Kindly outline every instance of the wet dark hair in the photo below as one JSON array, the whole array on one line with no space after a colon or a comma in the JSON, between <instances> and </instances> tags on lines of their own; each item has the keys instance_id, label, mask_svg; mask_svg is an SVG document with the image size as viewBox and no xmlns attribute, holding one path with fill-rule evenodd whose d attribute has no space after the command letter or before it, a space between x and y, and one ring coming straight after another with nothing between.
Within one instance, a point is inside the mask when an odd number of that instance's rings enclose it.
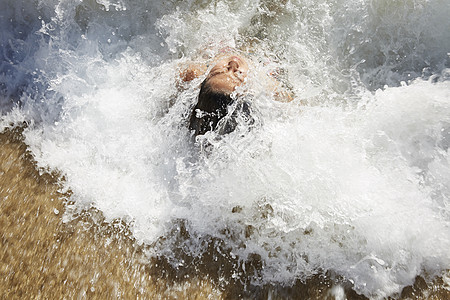
<instances>
[{"instance_id":1,"label":"wet dark hair","mask_svg":"<svg viewBox=\"0 0 450 300\"><path fill-rule=\"evenodd\" d=\"M226 134L232 132L237 125L236 117L240 110L247 116L250 116L250 107L248 102L236 103L237 105L231 116L227 116L229 106L234 104L235 102L230 95L212 90L209 86L206 80L202 82L197 103L194 107L189 120L189 129L194 131L194 136L202 135L209 131L217 130L219 134ZM224 117L228 117L225 120Z\"/></svg>"}]
</instances>

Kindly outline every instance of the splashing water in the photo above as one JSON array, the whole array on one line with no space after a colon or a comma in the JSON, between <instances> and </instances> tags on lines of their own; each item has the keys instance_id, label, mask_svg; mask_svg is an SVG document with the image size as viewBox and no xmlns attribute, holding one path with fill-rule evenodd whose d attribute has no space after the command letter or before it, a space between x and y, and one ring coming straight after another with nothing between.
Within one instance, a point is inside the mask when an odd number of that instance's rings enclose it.
<instances>
[{"instance_id":1,"label":"splashing water","mask_svg":"<svg viewBox=\"0 0 450 300\"><path fill-rule=\"evenodd\" d=\"M119 217L127 222L138 242L153 245L153 255L164 255L175 264L180 263L176 247L193 256L204 251L209 239L220 239L233 255L244 261L257 255L263 266L254 282L277 282L286 284L322 272L333 272L351 281L356 291L370 297L385 297L398 292L421 274L437 275L450 268L450 155L450 31L450 4L445 1L260 1L87 1L2 1L0 5L1 43L0 87L1 129L27 121L26 141L40 168L62 173L64 187L71 190L73 203L64 218L71 219L71 213L93 206L101 210L108 221ZM249 131L243 123L236 131L219 139L212 133L200 138L214 146L208 153L191 146L187 120L199 90L200 77L181 90L177 86L178 67L189 60L210 59L224 46L239 49L251 60L252 68L246 86L252 92L259 125ZM283 70L286 83L297 97L290 103L277 103L264 89L264 81L258 76L276 68ZM190 236L181 246L172 231L182 219Z\"/></svg>"}]
</instances>

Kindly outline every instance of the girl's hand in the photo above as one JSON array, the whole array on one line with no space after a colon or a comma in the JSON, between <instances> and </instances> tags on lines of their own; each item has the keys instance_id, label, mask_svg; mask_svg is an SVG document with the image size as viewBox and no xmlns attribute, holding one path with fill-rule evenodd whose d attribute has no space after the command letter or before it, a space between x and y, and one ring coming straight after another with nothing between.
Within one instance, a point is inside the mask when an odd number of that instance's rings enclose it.
<instances>
[{"instance_id":1,"label":"girl's hand","mask_svg":"<svg viewBox=\"0 0 450 300\"><path fill-rule=\"evenodd\" d=\"M186 82L192 81L192 80L201 76L206 72L206 66L199 65L193 64L189 64L186 68L182 68L180 71L180 77L181 81Z\"/></svg>"}]
</instances>

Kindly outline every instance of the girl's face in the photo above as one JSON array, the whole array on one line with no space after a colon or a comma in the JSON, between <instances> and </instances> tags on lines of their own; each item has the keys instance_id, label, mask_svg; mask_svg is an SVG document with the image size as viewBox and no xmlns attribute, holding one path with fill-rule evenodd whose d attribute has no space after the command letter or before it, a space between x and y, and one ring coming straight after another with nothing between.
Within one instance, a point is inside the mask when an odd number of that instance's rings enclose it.
<instances>
[{"instance_id":1,"label":"girl's face","mask_svg":"<svg viewBox=\"0 0 450 300\"><path fill-rule=\"evenodd\" d=\"M217 61L215 66L211 70L206 79L208 84L211 89L218 92L222 92L227 94L231 94L235 89L235 88L243 83L247 75L248 71L248 65L244 58L234 55L232 56L228 56Z\"/></svg>"}]
</instances>

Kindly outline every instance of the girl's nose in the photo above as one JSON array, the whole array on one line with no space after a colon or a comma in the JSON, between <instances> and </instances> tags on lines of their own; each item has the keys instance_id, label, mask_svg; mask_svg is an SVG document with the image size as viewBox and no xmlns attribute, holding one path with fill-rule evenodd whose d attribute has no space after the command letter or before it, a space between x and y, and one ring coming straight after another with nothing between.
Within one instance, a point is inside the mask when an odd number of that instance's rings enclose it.
<instances>
[{"instance_id":1,"label":"girl's nose","mask_svg":"<svg viewBox=\"0 0 450 300\"><path fill-rule=\"evenodd\" d=\"M228 65L228 69L232 71L233 72L237 71L239 69L239 65L236 61L232 60L233 61L230 61Z\"/></svg>"}]
</instances>

